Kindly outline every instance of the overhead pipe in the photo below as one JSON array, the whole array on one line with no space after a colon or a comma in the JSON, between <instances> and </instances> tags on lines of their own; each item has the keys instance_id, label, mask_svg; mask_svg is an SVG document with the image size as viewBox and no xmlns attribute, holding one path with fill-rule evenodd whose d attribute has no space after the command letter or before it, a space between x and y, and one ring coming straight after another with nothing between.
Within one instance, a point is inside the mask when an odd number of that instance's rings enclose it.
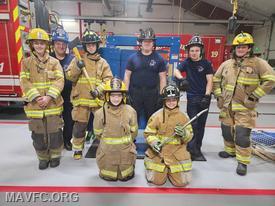
<instances>
[{"instance_id":1,"label":"overhead pipe","mask_svg":"<svg viewBox=\"0 0 275 206\"><path fill-rule=\"evenodd\" d=\"M190 20L184 19L180 20L176 19L164 19L144 18L134 18L114 17L109 17L89 16L84 16L78 15L80 16L63 16L60 18L65 19L85 20L95 20L110 21L129 22L144 22L163 23L185 23L204 24L227 24L228 22L228 20L222 20L204 19L206 20L197 19L193 20L189 19ZM264 25L265 21L261 21L243 20L238 20L237 22L238 24L255 25Z\"/></svg>"},{"instance_id":2,"label":"overhead pipe","mask_svg":"<svg viewBox=\"0 0 275 206\"><path fill-rule=\"evenodd\" d=\"M80 33L79 31L80 37L81 39L82 35L82 19L79 19L79 29ZM76 3L78 4L78 16L81 16L81 12L82 14L81 9L81 2Z\"/></svg>"}]
</instances>

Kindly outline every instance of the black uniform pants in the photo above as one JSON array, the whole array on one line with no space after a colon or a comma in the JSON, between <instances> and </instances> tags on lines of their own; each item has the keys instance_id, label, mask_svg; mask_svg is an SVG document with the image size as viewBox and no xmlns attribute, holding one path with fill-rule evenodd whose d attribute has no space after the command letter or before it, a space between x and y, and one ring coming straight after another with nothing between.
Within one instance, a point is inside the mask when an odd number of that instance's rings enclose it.
<instances>
[{"instance_id":1,"label":"black uniform pants","mask_svg":"<svg viewBox=\"0 0 275 206\"><path fill-rule=\"evenodd\" d=\"M192 140L188 143L188 148L189 152L195 155L198 154L198 156L201 152L202 141L204 136L206 122L208 115L208 111L203 114L196 120L192 123L192 127L194 136L193 136ZM188 97L187 100L187 112L190 119L192 119L197 114L204 109L202 107L201 109L200 103L203 97L204 96L196 96L192 97Z\"/></svg>"},{"instance_id":2,"label":"black uniform pants","mask_svg":"<svg viewBox=\"0 0 275 206\"><path fill-rule=\"evenodd\" d=\"M65 144L69 143L72 137L72 133L73 129L74 121L73 121L71 113L72 113L72 106L71 102L67 101L64 101L63 108L63 112L62 114L64 122L63 132L64 144Z\"/></svg>"},{"instance_id":3,"label":"black uniform pants","mask_svg":"<svg viewBox=\"0 0 275 206\"><path fill-rule=\"evenodd\" d=\"M131 105L136 111L137 112L138 122L140 122L140 118L142 115L143 112L144 114L144 115L146 123L147 125L148 120L153 113L159 109L158 106L158 104L159 92L157 88L145 88L147 87L138 88L134 87L136 88L130 88L129 94L130 94L131 101Z\"/></svg>"}]
</instances>

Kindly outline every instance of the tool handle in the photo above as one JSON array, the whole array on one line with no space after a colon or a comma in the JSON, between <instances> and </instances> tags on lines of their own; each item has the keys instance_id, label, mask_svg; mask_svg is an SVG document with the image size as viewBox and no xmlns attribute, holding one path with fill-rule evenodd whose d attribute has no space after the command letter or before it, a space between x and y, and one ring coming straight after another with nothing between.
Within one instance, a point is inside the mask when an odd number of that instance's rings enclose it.
<instances>
[{"instance_id":1,"label":"tool handle","mask_svg":"<svg viewBox=\"0 0 275 206\"><path fill-rule=\"evenodd\" d=\"M77 47L75 47L72 49L74 54L77 59L78 60L82 60L82 59Z\"/></svg>"},{"instance_id":2,"label":"tool handle","mask_svg":"<svg viewBox=\"0 0 275 206\"><path fill-rule=\"evenodd\" d=\"M84 75L88 82L91 90L93 89L93 85L89 76L85 67L83 67L82 70L84 74ZM77 47L75 47L72 49L74 54L78 61L83 59L81 57L81 56Z\"/></svg>"}]
</instances>

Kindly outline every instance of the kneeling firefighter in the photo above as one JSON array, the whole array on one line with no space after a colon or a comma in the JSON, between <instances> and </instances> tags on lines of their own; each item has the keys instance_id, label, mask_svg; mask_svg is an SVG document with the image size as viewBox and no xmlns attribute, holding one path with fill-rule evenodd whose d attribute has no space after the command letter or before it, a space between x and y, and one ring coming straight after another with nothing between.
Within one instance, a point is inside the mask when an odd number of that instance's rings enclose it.
<instances>
[{"instance_id":1,"label":"kneeling firefighter","mask_svg":"<svg viewBox=\"0 0 275 206\"><path fill-rule=\"evenodd\" d=\"M136 111L130 106L126 104L126 94L127 90L124 83L119 78L113 78L111 81L107 82L104 89L105 97L105 102L102 108L96 111L94 119L94 131L96 136L100 141L96 156L97 164L99 168L99 176L103 179L111 181L121 180L122 181L126 181L134 177L134 172L136 157L136 148L133 142L138 133L137 116Z\"/></svg>"},{"instance_id":2,"label":"kneeling firefighter","mask_svg":"<svg viewBox=\"0 0 275 206\"><path fill-rule=\"evenodd\" d=\"M164 88L162 93L164 101L164 105L163 108L154 113L149 120L144 133L146 140L150 147L148 149L145 153L146 156L144 160L146 171L146 177L147 181L156 185L161 185L165 183L168 178L173 185L180 187L186 186L191 180L191 174L192 164L190 155L186 148L188 142L193 138L193 133L191 124L184 126L189 120L186 114L182 113L179 109L179 103L180 93L178 88L173 85L169 85Z\"/></svg>"}]
</instances>

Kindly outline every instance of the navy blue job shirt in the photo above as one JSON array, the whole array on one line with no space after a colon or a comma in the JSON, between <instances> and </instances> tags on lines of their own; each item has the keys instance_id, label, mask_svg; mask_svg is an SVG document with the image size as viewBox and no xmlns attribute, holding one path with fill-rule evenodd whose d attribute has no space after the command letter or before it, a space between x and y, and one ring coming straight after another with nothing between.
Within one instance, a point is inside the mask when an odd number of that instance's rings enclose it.
<instances>
[{"instance_id":1,"label":"navy blue job shirt","mask_svg":"<svg viewBox=\"0 0 275 206\"><path fill-rule=\"evenodd\" d=\"M140 50L130 56L127 63L126 69L131 71L130 84L130 88L146 88L151 89L160 87L159 86L159 73L166 71L166 63L162 56L160 56L157 52L153 51L150 55L147 56L142 54Z\"/></svg>"},{"instance_id":2,"label":"navy blue job shirt","mask_svg":"<svg viewBox=\"0 0 275 206\"><path fill-rule=\"evenodd\" d=\"M211 74L213 74L213 69L211 63L205 59L202 59L198 61L192 61L191 58L187 58L187 59L182 62L182 63L178 65L177 69L182 72L186 72L186 76L187 80L189 83L189 88L187 92L187 96L191 97L192 96L205 95L207 82L206 75Z\"/></svg>"},{"instance_id":3,"label":"navy blue job shirt","mask_svg":"<svg viewBox=\"0 0 275 206\"><path fill-rule=\"evenodd\" d=\"M74 57L72 54L66 54L64 58L61 60L58 59L63 69L65 82L63 91L61 92L63 93L61 93L64 99L64 101L70 101L70 95L72 88L72 82L66 79L65 75L65 71L68 67ZM55 52L54 52L49 55L57 59L55 53Z\"/></svg>"}]
</instances>

